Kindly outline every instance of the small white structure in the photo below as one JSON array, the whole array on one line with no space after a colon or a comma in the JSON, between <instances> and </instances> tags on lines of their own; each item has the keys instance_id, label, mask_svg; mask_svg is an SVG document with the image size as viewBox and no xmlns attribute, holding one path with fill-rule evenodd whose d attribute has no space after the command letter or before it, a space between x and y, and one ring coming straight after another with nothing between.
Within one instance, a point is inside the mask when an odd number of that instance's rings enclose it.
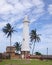
<instances>
[{"instance_id":1,"label":"small white structure","mask_svg":"<svg viewBox=\"0 0 52 65\"><path fill-rule=\"evenodd\" d=\"M29 43L29 21L27 16L25 16L23 23L23 37L21 50L22 56L24 56L25 59L26 57L29 53L30 52Z\"/></svg>"}]
</instances>

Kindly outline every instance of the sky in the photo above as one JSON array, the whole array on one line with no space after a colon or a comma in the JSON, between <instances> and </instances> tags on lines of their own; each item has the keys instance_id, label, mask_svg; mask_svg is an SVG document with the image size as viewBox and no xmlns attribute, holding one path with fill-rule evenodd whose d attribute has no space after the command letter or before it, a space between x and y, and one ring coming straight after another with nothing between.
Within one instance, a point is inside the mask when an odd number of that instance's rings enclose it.
<instances>
[{"instance_id":1,"label":"sky","mask_svg":"<svg viewBox=\"0 0 52 65\"><path fill-rule=\"evenodd\" d=\"M41 40L38 44L38 41L36 44L35 42L35 47L34 52L38 51L42 53L42 54L46 54L47 52L47 47L48 49L48 54L52 54L52 0L0 0L0 52L5 52L6 50L6 46L9 46L10 45L9 41L9 37L8 39L4 33L3 34L2 28L8 23L10 23L13 27L14 25L14 29L18 31L16 32L14 32L12 36L12 45L16 44L14 43L16 42L20 42L21 44L22 40L22 36L23 24L23 20L26 14L28 16L30 24L29 22L29 31L34 30L36 28L37 29L37 33L42 35L40 36Z\"/></svg>"}]
</instances>

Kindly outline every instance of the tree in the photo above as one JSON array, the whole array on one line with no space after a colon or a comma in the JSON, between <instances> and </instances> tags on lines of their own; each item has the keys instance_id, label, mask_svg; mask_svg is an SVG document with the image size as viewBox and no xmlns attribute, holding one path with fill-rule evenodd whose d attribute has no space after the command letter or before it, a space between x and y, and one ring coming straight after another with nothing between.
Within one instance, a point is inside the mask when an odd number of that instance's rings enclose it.
<instances>
[{"instance_id":1,"label":"tree","mask_svg":"<svg viewBox=\"0 0 52 65\"><path fill-rule=\"evenodd\" d=\"M35 52L35 55L43 55L39 52Z\"/></svg>"},{"instance_id":2,"label":"tree","mask_svg":"<svg viewBox=\"0 0 52 65\"><path fill-rule=\"evenodd\" d=\"M39 33L38 35L36 30L37 29L31 31L30 36L31 42L34 42L32 52L33 55L35 44L35 42L39 42L40 40L39 34L40 35Z\"/></svg>"},{"instance_id":3,"label":"tree","mask_svg":"<svg viewBox=\"0 0 52 65\"><path fill-rule=\"evenodd\" d=\"M2 30L7 36L7 38L10 37L10 53L11 51L11 40L12 34L15 30L13 29L15 28L10 25L12 24L7 23L6 26L4 26Z\"/></svg>"},{"instance_id":4,"label":"tree","mask_svg":"<svg viewBox=\"0 0 52 65\"><path fill-rule=\"evenodd\" d=\"M21 51L21 47L20 43L16 42L14 45L16 49L16 51Z\"/></svg>"}]
</instances>

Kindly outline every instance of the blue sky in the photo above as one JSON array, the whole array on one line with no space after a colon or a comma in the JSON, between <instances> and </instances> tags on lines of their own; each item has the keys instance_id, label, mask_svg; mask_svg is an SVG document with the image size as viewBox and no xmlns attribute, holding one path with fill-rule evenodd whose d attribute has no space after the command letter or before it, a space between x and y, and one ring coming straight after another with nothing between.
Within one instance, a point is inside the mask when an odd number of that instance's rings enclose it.
<instances>
[{"instance_id":1,"label":"blue sky","mask_svg":"<svg viewBox=\"0 0 52 65\"><path fill-rule=\"evenodd\" d=\"M0 0L0 52L5 52L6 50L6 46L10 45L9 41L9 37L8 39L5 34L2 32L2 28L8 23L9 23L16 28L14 29L18 31L17 33L13 33L12 40L12 44L13 46L16 41L21 42L22 42L22 34L23 24L23 20L26 14L27 15L28 15L30 23L29 26L30 30L31 32L31 30L36 28L37 29L37 33L41 34L40 39L41 37L41 42L37 43L36 42L35 50L33 51L38 51L42 53L42 54L46 54L47 49L48 47L48 53L51 54L52 54L52 0Z\"/></svg>"}]
</instances>

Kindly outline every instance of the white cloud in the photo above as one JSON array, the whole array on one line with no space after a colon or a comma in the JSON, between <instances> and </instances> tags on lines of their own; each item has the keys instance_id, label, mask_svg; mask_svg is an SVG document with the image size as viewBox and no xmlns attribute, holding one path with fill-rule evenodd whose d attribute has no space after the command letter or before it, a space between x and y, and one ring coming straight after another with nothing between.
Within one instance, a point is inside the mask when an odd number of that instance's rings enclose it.
<instances>
[{"instance_id":1,"label":"white cloud","mask_svg":"<svg viewBox=\"0 0 52 65\"><path fill-rule=\"evenodd\" d=\"M48 10L49 14L52 14L52 5L51 3L48 7Z\"/></svg>"},{"instance_id":2,"label":"white cloud","mask_svg":"<svg viewBox=\"0 0 52 65\"><path fill-rule=\"evenodd\" d=\"M18 29L22 29L23 28L23 24L20 24L18 27Z\"/></svg>"},{"instance_id":3,"label":"white cloud","mask_svg":"<svg viewBox=\"0 0 52 65\"><path fill-rule=\"evenodd\" d=\"M2 30L2 29L7 23L8 22L3 22L1 23L0 21L0 30Z\"/></svg>"},{"instance_id":4,"label":"white cloud","mask_svg":"<svg viewBox=\"0 0 52 65\"><path fill-rule=\"evenodd\" d=\"M44 4L42 0L33 0L31 1L31 0L24 0L24 1L22 0L19 1L19 0L15 0L14 2L13 0L2 0L2 1L0 1L0 3L3 3L0 5L0 14L2 14L2 17L4 20L12 22L12 21L15 22L15 20L18 20L18 18L20 18L23 17L25 15L25 13L27 13L27 16L29 14L29 17L30 17L30 15L32 16L31 22L32 20L34 20L34 18L37 19L39 16L41 16L42 13L44 12L43 6L44 7ZM33 8L34 7L33 13L31 12L31 8ZM32 15L30 13L31 13L33 14L36 15L35 17ZM28 11L30 11L29 13ZM37 2L39 2L37 3ZM13 14L11 15L11 14ZM37 16L37 15L39 15ZM11 19L9 20L9 19Z\"/></svg>"},{"instance_id":5,"label":"white cloud","mask_svg":"<svg viewBox=\"0 0 52 65\"><path fill-rule=\"evenodd\" d=\"M44 4L42 0L32 0L34 5L37 7L44 7Z\"/></svg>"},{"instance_id":6,"label":"white cloud","mask_svg":"<svg viewBox=\"0 0 52 65\"><path fill-rule=\"evenodd\" d=\"M9 11L13 9L14 8L10 5L6 3L6 0L2 0L1 2L0 0L0 14L8 13Z\"/></svg>"},{"instance_id":7,"label":"white cloud","mask_svg":"<svg viewBox=\"0 0 52 65\"><path fill-rule=\"evenodd\" d=\"M8 4L4 4L3 6L2 4L2 9L0 6L0 14L3 13L3 14L8 12L8 11L12 10L12 6Z\"/></svg>"},{"instance_id":8,"label":"white cloud","mask_svg":"<svg viewBox=\"0 0 52 65\"><path fill-rule=\"evenodd\" d=\"M5 0L0 0L0 6L2 6L5 2Z\"/></svg>"},{"instance_id":9,"label":"white cloud","mask_svg":"<svg viewBox=\"0 0 52 65\"><path fill-rule=\"evenodd\" d=\"M47 44L49 43L50 45L52 42L52 24L46 24L48 25L44 25L44 27L39 31L41 35L41 42Z\"/></svg>"}]
</instances>

